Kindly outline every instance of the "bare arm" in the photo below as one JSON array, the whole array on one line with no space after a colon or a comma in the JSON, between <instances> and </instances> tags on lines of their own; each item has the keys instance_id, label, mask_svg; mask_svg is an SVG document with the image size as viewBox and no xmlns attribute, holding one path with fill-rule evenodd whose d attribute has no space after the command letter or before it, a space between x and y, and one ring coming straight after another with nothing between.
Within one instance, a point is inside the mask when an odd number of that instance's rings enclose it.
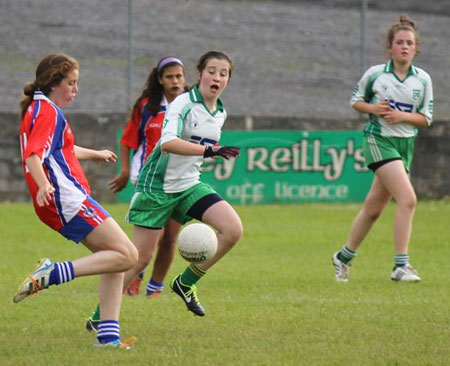
<instances>
[{"instance_id":1,"label":"bare arm","mask_svg":"<svg viewBox=\"0 0 450 366\"><path fill-rule=\"evenodd\" d=\"M117 158L116 154L108 150L97 150L89 149L74 145L74 149L77 159L82 160L91 160L97 162L110 162L108 161L116 162Z\"/></svg>"},{"instance_id":2,"label":"bare arm","mask_svg":"<svg viewBox=\"0 0 450 366\"><path fill-rule=\"evenodd\" d=\"M404 123L408 123L417 127L427 127L429 126L425 116L419 113L413 113L403 112L396 109L391 108L386 100L375 104L371 104L363 101L357 101L353 106L354 109L361 113L365 113L375 115L383 118L390 124Z\"/></svg>"},{"instance_id":3,"label":"bare arm","mask_svg":"<svg viewBox=\"0 0 450 366\"><path fill-rule=\"evenodd\" d=\"M118 192L125 188L127 184L130 177L130 166L129 162L130 154L130 149L127 145L120 144L121 171L109 184L109 189L114 193Z\"/></svg>"},{"instance_id":4,"label":"bare arm","mask_svg":"<svg viewBox=\"0 0 450 366\"><path fill-rule=\"evenodd\" d=\"M354 103L352 107L357 111L361 113L371 114L374 115L378 116L382 116L382 114L387 112L390 108L389 103L386 101L379 102L375 104L368 103L364 101L359 101L355 103Z\"/></svg>"},{"instance_id":5,"label":"bare arm","mask_svg":"<svg viewBox=\"0 0 450 366\"><path fill-rule=\"evenodd\" d=\"M161 145L161 149L166 152L182 155L203 156L205 151L205 146L193 143L183 140L179 138L176 138Z\"/></svg>"},{"instance_id":6,"label":"bare arm","mask_svg":"<svg viewBox=\"0 0 450 366\"><path fill-rule=\"evenodd\" d=\"M383 114L382 117L391 125L399 123L408 123L414 126L419 127L428 127L429 125L426 118L423 114L417 113L413 113L403 112L395 109L391 109L391 110Z\"/></svg>"},{"instance_id":7,"label":"bare arm","mask_svg":"<svg viewBox=\"0 0 450 366\"><path fill-rule=\"evenodd\" d=\"M191 155L195 156L199 155L206 158L211 157L222 157L226 159L239 157L240 152L240 148L233 146L215 146L209 145L203 146L192 143L179 139L175 139L163 144L162 147L163 151L167 151L175 154L182 155Z\"/></svg>"},{"instance_id":8,"label":"bare arm","mask_svg":"<svg viewBox=\"0 0 450 366\"><path fill-rule=\"evenodd\" d=\"M55 190L55 188L51 185L46 176L43 168L41 160L39 156L34 154L25 159L25 163L29 170L32 177L36 183L39 188L36 198L36 202L40 208L49 204L53 197L52 196Z\"/></svg>"}]
</instances>

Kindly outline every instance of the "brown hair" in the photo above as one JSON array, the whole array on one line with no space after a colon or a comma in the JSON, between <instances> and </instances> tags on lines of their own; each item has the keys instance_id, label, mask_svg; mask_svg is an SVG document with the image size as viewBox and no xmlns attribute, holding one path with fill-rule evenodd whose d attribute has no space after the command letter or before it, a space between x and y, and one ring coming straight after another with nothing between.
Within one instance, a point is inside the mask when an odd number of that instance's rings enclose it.
<instances>
[{"instance_id":1,"label":"brown hair","mask_svg":"<svg viewBox=\"0 0 450 366\"><path fill-rule=\"evenodd\" d=\"M143 91L136 101L131 112L131 116L139 106L140 101L145 98L149 98L149 102L147 108L151 115L154 116L159 110L164 91L163 86L159 82L158 77L162 77L165 69L170 67L177 66L181 66L184 74L185 70L183 63L175 57L171 56L167 56L162 58L158 63L151 71L144 85ZM170 61L163 64L165 60Z\"/></svg>"},{"instance_id":2,"label":"brown hair","mask_svg":"<svg viewBox=\"0 0 450 366\"><path fill-rule=\"evenodd\" d=\"M387 31L386 40L386 48L389 50L392 46L394 38L397 32L403 30L412 32L414 35L416 47L416 56L421 54L420 50L420 46L422 42L422 39L418 32L418 24L410 19L408 15L404 14L400 14L398 22L391 25Z\"/></svg>"},{"instance_id":3,"label":"brown hair","mask_svg":"<svg viewBox=\"0 0 450 366\"><path fill-rule=\"evenodd\" d=\"M226 60L229 64L229 80L231 77L234 66L233 62L230 56L224 52L222 51L209 51L201 56L197 64L197 69L200 74L204 69L205 69L208 62L212 59Z\"/></svg>"},{"instance_id":4,"label":"brown hair","mask_svg":"<svg viewBox=\"0 0 450 366\"><path fill-rule=\"evenodd\" d=\"M33 96L36 91L40 91L47 97L53 86L59 85L62 80L72 71L79 68L79 64L77 60L66 54L50 54L43 58L39 63L37 67L35 81L26 83L23 90L24 96L20 103L20 115L22 119L27 109L30 105L33 99Z\"/></svg>"}]
</instances>

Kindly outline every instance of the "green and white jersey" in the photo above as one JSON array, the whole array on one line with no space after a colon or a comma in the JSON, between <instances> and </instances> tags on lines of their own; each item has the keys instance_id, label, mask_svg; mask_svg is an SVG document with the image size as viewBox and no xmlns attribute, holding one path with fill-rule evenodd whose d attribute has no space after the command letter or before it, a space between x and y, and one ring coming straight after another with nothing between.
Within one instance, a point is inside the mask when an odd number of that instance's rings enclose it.
<instances>
[{"instance_id":1,"label":"green and white jersey","mask_svg":"<svg viewBox=\"0 0 450 366\"><path fill-rule=\"evenodd\" d=\"M141 171L136 187L136 192L153 192L176 193L184 191L198 183L203 163L203 156L191 156L179 155L162 151L161 145L172 140L180 138L186 141L203 145L215 145L220 139L222 127L227 116L222 102L219 98L216 111L212 114L205 104L197 86L191 90L177 97L169 106L166 112L162 131L161 138L150 155Z\"/></svg>"},{"instance_id":2,"label":"green and white jersey","mask_svg":"<svg viewBox=\"0 0 450 366\"><path fill-rule=\"evenodd\" d=\"M428 73L421 69L412 65L408 74L404 80L400 80L394 73L394 66L391 59L388 63L379 65L373 66L366 71L354 90L350 102L351 106L359 101L364 101L368 103L375 104L381 101L388 100L391 107L406 112L424 114L429 126L432 122L433 116L433 99L432 82ZM418 128L408 123L400 123L392 125L382 118L374 115L370 115L369 123L365 127L364 131L369 134L381 136L402 137L412 137L416 136Z\"/></svg>"}]
</instances>

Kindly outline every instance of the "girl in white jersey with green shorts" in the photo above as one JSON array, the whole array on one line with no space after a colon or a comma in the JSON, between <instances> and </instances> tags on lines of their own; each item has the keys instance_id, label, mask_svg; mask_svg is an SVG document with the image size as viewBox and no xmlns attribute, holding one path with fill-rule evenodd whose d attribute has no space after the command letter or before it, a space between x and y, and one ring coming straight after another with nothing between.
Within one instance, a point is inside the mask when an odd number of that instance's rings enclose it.
<instances>
[{"instance_id":1,"label":"girl in white jersey with green shorts","mask_svg":"<svg viewBox=\"0 0 450 366\"><path fill-rule=\"evenodd\" d=\"M348 282L350 264L363 240L392 197L394 198L397 205L394 223L394 241L395 245L394 268L390 278L395 281L416 282L421 280L417 272L409 263L408 249L412 227L412 223L417 199L408 175L414 151L414 142L418 127L427 127L432 123L433 109L433 98L431 78L425 71L412 65L413 58L419 51L420 40L415 23L405 15L400 15L399 22L389 28L386 39L390 60L385 64L371 67L362 77L354 91L351 100L352 107L359 112L369 114L369 121L364 130L365 137L363 147L366 164L375 174L374 180L363 207L354 221L346 244L341 250L334 254L332 259L335 267L335 279L340 282Z\"/></svg>"},{"instance_id":2,"label":"girl in white jersey with green shorts","mask_svg":"<svg viewBox=\"0 0 450 366\"><path fill-rule=\"evenodd\" d=\"M188 309L198 316L204 316L205 312L196 295L196 282L237 243L243 232L241 220L231 205L225 201L209 186L199 181L202 163L205 157L221 156L227 159L237 157L240 151L238 147L217 146L226 117L226 112L219 97L228 84L233 68L233 63L229 56L223 52L211 51L200 57L197 67L200 81L190 91L179 96L170 104L165 116L161 138L141 171L126 220L134 225L134 242L139 252L139 263L125 274L125 287L143 270L146 256L150 255L158 241L161 230L171 218L183 224L193 218L210 225L217 231L218 249L214 257L204 263L189 265L183 273L174 278L171 284L172 290L183 299Z\"/></svg>"}]
</instances>

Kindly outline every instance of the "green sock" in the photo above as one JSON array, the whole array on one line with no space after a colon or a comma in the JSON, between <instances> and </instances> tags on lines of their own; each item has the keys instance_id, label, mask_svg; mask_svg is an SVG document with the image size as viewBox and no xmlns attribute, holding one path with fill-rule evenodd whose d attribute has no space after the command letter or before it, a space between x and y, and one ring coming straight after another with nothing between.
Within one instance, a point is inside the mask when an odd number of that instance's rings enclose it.
<instances>
[{"instance_id":1,"label":"green sock","mask_svg":"<svg viewBox=\"0 0 450 366\"><path fill-rule=\"evenodd\" d=\"M181 283L186 286L191 286L197 283L197 281L201 278L206 274L206 270L199 268L196 264L192 263L185 269L181 276Z\"/></svg>"},{"instance_id":2,"label":"green sock","mask_svg":"<svg viewBox=\"0 0 450 366\"><path fill-rule=\"evenodd\" d=\"M92 314L90 318L91 320L96 321L100 321L100 305L98 304L96 308Z\"/></svg>"},{"instance_id":3,"label":"green sock","mask_svg":"<svg viewBox=\"0 0 450 366\"><path fill-rule=\"evenodd\" d=\"M409 264L409 255L407 254L397 254L395 255L394 256L394 263L396 268L399 267L401 267Z\"/></svg>"},{"instance_id":4,"label":"green sock","mask_svg":"<svg viewBox=\"0 0 450 366\"><path fill-rule=\"evenodd\" d=\"M338 254L337 256L339 260L346 264L352 260L356 255L356 252L349 249L347 245L344 245L342 249Z\"/></svg>"}]
</instances>

